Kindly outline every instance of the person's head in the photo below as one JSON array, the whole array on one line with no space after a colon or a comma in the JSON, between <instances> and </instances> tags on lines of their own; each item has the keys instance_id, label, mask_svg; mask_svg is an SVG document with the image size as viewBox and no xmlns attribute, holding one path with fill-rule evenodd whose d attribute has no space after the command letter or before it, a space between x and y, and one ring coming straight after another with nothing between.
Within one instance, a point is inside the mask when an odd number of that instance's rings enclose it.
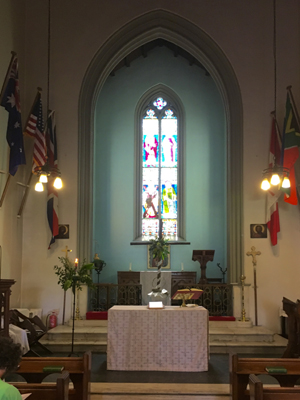
<instances>
[{"instance_id":1,"label":"person's head","mask_svg":"<svg viewBox=\"0 0 300 400\"><path fill-rule=\"evenodd\" d=\"M20 344L18 344L14 343L12 339L7 337L0 337L0 370L7 372L12 372L16 370L20 362L22 355L21 347Z\"/></svg>"}]
</instances>

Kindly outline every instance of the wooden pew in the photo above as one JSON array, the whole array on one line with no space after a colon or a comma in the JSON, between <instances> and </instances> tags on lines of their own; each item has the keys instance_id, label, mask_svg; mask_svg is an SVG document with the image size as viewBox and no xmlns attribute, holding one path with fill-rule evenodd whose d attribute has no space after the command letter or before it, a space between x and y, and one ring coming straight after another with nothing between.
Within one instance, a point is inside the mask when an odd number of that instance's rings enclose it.
<instances>
[{"instance_id":1,"label":"wooden pew","mask_svg":"<svg viewBox=\"0 0 300 400\"><path fill-rule=\"evenodd\" d=\"M283 309L288 316L288 342L287 347L283 355L283 358L298 358L300 354L300 302L298 299L296 303L284 297L282 301L283 305Z\"/></svg>"},{"instance_id":2,"label":"wooden pew","mask_svg":"<svg viewBox=\"0 0 300 400\"><path fill-rule=\"evenodd\" d=\"M300 359L288 358L239 358L235 353L230 360L230 384L232 400L249 400L249 391L246 391L250 374L259 375L269 375L274 377L282 387L293 387L300 376ZM266 371L266 367L275 368L281 367L286 369L287 373L269 373Z\"/></svg>"},{"instance_id":3,"label":"wooden pew","mask_svg":"<svg viewBox=\"0 0 300 400\"><path fill-rule=\"evenodd\" d=\"M51 369L51 367L63 367L63 370L69 372L70 378L74 386L74 390L70 390L69 395L70 400L89 400L89 395L91 371L91 352L89 351L84 353L83 357L23 357L20 363L20 365L16 373L24 377L27 383L41 383L44 378L54 372L50 370L46 371L45 369Z\"/></svg>"},{"instance_id":4,"label":"wooden pew","mask_svg":"<svg viewBox=\"0 0 300 400\"><path fill-rule=\"evenodd\" d=\"M277 386L279 387L271 386L265 387L261 381L256 375L250 374L249 379L249 384L250 400L300 400L300 387L283 387Z\"/></svg>"},{"instance_id":5,"label":"wooden pew","mask_svg":"<svg viewBox=\"0 0 300 400\"><path fill-rule=\"evenodd\" d=\"M61 375L61 376L57 378L56 384L50 383L33 383L35 384L29 383L13 383L13 385L19 390L21 394L25 394L30 393L30 400L69 400L69 373L65 370Z\"/></svg>"}]
</instances>

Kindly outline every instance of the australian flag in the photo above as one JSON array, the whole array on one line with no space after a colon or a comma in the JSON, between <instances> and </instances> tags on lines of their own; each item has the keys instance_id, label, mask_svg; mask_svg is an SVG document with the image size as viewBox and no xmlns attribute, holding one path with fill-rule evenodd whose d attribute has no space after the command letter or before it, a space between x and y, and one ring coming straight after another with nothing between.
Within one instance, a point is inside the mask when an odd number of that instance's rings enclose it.
<instances>
[{"instance_id":1,"label":"australian flag","mask_svg":"<svg viewBox=\"0 0 300 400\"><path fill-rule=\"evenodd\" d=\"M21 118L20 98L18 76L18 62L16 56L12 60L10 67L7 74L7 83L4 85L1 98L1 105L9 112L7 131L6 137L10 149L9 172L13 177L17 171L19 165L26 164L24 148L22 127Z\"/></svg>"}]
</instances>

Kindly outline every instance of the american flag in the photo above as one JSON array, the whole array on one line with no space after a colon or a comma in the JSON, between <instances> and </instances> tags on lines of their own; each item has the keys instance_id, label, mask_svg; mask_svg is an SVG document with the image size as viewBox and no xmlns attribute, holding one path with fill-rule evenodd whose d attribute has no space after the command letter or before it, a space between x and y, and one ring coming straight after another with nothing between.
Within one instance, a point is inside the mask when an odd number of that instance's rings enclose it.
<instances>
[{"instance_id":1,"label":"american flag","mask_svg":"<svg viewBox=\"0 0 300 400\"><path fill-rule=\"evenodd\" d=\"M55 242L55 236L59 234L58 217L58 194L56 190L53 185L55 179L51 176L48 180L48 189L47 212L48 222L51 232L51 238L50 243L48 248L50 249L51 245ZM55 117L55 113L53 110L49 115L47 122L47 139L48 159L48 163L50 167L57 167L57 155L56 132Z\"/></svg>"},{"instance_id":2,"label":"american flag","mask_svg":"<svg viewBox=\"0 0 300 400\"><path fill-rule=\"evenodd\" d=\"M43 166L46 162L47 156L46 143L46 139L44 129L44 125L42 104L41 95L39 91L34 102L31 113L28 119L26 127L24 133L34 138L33 160L32 171L35 172L36 168Z\"/></svg>"}]
</instances>

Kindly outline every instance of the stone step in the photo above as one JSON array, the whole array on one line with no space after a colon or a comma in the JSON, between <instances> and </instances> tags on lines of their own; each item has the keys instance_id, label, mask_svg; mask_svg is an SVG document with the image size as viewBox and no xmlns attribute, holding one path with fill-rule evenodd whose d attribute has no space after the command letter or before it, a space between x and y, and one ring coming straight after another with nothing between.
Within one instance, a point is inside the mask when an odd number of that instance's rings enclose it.
<instances>
[{"instance_id":1,"label":"stone step","mask_svg":"<svg viewBox=\"0 0 300 400\"><path fill-rule=\"evenodd\" d=\"M84 341L88 342L103 341L107 342L107 326L74 326L74 337L76 341ZM54 341L52 342L71 340L72 334L72 327L68 325L60 325L48 331L47 336L44 338L50 341Z\"/></svg>"}]
</instances>

